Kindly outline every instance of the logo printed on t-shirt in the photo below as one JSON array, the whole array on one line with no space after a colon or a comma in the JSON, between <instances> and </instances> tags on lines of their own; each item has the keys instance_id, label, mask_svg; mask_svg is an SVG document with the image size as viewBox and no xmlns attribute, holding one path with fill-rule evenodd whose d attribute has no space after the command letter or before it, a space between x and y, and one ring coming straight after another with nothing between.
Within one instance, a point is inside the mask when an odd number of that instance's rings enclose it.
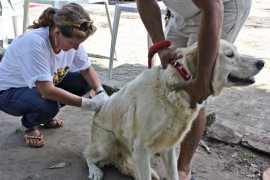
<instances>
[{"instance_id":1,"label":"logo printed on t-shirt","mask_svg":"<svg viewBox=\"0 0 270 180\"><path fill-rule=\"evenodd\" d=\"M53 82L54 85L56 85L62 81L62 80L65 76L69 69L69 67L67 66L63 68L58 68L56 73L55 71L54 73Z\"/></svg>"}]
</instances>

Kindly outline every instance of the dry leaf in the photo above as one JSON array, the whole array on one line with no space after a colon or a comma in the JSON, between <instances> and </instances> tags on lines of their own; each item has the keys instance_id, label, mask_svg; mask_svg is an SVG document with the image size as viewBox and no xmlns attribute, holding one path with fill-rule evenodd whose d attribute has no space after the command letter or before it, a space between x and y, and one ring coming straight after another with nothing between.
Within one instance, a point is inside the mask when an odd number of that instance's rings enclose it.
<instances>
[{"instance_id":1,"label":"dry leaf","mask_svg":"<svg viewBox=\"0 0 270 180\"><path fill-rule=\"evenodd\" d=\"M63 168L65 166L65 162L61 162L61 163L55 165L48 168L48 169L52 169Z\"/></svg>"}]
</instances>

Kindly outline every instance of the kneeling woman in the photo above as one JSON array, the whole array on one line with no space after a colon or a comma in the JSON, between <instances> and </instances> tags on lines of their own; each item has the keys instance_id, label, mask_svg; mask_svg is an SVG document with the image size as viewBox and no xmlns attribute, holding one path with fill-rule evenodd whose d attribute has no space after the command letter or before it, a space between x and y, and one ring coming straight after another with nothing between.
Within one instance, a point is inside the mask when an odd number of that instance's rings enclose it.
<instances>
[{"instance_id":1,"label":"kneeling woman","mask_svg":"<svg viewBox=\"0 0 270 180\"><path fill-rule=\"evenodd\" d=\"M99 77L88 59L87 52L81 44L91 35L97 30L87 12L79 5L75 3L65 4L61 9L48 8L44 11L36 22L29 26L29 30L21 35L15 38L6 51L0 65L0 110L14 116L22 116L21 122L24 128L26 143L32 147L41 147L46 144L38 128L43 123L45 127L54 128L63 126L63 121L55 118L60 109L64 105L70 105L95 111L99 110L108 97L102 88ZM82 98L91 88L96 91L97 96L92 99Z\"/></svg>"}]
</instances>

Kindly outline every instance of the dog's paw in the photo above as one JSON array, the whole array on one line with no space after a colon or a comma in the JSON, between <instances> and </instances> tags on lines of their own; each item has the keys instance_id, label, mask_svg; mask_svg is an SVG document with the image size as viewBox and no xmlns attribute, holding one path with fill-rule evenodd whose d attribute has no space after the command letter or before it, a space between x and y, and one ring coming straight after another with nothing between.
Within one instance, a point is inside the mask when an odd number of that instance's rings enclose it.
<instances>
[{"instance_id":1,"label":"dog's paw","mask_svg":"<svg viewBox=\"0 0 270 180\"><path fill-rule=\"evenodd\" d=\"M88 178L91 180L102 180L103 174L101 170L94 164L90 164L92 165L89 165L89 174Z\"/></svg>"},{"instance_id":2,"label":"dog's paw","mask_svg":"<svg viewBox=\"0 0 270 180\"><path fill-rule=\"evenodd\" d=\"M160 180L160 178L155 170L151 168L151 179L154 180Z\"/></svg>"}]
</instances>

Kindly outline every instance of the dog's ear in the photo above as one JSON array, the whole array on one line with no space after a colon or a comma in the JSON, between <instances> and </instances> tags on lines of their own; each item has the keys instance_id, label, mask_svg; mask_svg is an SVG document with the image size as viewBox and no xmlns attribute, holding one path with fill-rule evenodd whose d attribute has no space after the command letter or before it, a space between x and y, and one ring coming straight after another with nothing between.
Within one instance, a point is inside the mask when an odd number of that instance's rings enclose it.
<instances>
[{"instance_id":1,"label":"dog's ear","mask_svg":"<svg viewBox=\"0 0 270 180\"><path fill-rule=\"evenodd\" d=\"M232 63L228 63L227 55L231 56L232 54L232 50L233 44L221 39L215 62L213 67L212 74L211 84L213 93L212 96L215 96L213 97L220 95L222 91L225 87L229 87L227 85L228 79L227 81L228 74L228 70L232 68L228 67L228 64L232 64ZM232 67L234 65L231 65L231 66Z\"/></svg>"}]
</instances>

